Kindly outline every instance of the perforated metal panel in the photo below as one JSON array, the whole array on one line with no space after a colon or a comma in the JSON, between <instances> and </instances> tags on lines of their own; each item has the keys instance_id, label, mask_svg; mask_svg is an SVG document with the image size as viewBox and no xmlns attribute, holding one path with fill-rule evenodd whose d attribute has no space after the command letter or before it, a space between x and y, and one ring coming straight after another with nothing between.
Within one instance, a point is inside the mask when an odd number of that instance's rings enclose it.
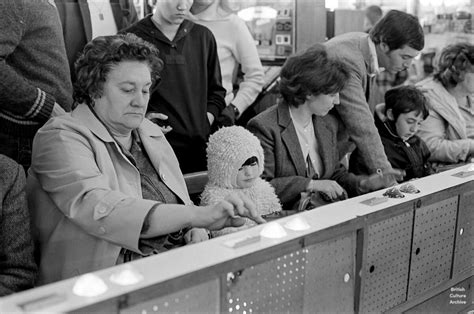
<instances>
[{"instance_id":1,"label":"perforated metal panel","mask_svg":"<svg viewBox=\"0 0 474 314\"><path fill-rule=\"evenodd\" d=\"M405 301L408 278L411 236L412 234L413 214L410 210L405 213L370 225L367 228L366 244L365 248L366 256L362 266L362 284L360 310L361 313L373 312L382 312L391 308Z\"/></svg>"},{"instance_id":2,"label":"perforated metal panel","mask_svg":"<svg viewBox=\"0 0 474 314\"><path fill-rule=\"evenodd\" d=\"M303 305L305 269L306 265L306 255L307 251L303 249L267 262L254 266L245 269L240 272L232 272L227 275L227 282L225 303L223 307L227 313L301 313Z\"/></svg>"},{"instance_id":3,"label":"perforated metal panel","mask_svg":"<svg viewBox=\"0 0 474 314\"><path fill-rule=\"evenodd\" d=\"M354 291L355 247L355 232L351 234L337 239L317 244L307 247L305 275L304 304L303 313L350 313L354 312Z\"/></svg>"},{"instance_id":4,"label":"perforated metal panel","mask_svg":"<svg viewBox=\"0 0 474 314\"><path fill-rule=\"evenodd\" d=\"M411 257L410 275L408 293L408 300L432 288L438 284L449 279L450 275L454 242L455 225L458 202L458 197L457 195L448 199L440 201L436 203L416 209L415 214L413 241Z\"/></svg>"},{"instance_id":5,"label":"perforated metal panel","mask_svg":"<svg viewBox=\"0 0 474 314\"><path fill-rule=\"evenodd\" d=\"M125 314L139 314L162 313L219 313L219 281L216 279L178 292L161 297L127 308L121 310L120 313Z\"/></svg>"},{"instance_id":6,"label":"perforated metal panel","mask_svg":"<svg viewBox=\"0 0 474 314\"><path fill-rule=\"evenodd\" d=\"M474 263L474 230L473 232L474 224L474 192L470 192L460 196L460 202L458 211L458 215L456 233L456 238L453 271L455 275L463 272L473 267Z\"/></svg>"}]
</instances>

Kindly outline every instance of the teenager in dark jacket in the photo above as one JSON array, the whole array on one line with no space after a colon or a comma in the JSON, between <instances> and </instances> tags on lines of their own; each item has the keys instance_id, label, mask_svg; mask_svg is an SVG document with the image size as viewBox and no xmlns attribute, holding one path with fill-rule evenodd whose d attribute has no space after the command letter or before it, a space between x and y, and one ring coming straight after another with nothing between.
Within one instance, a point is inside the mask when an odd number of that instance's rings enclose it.
<instances>
[{"instance_id":1,"label":"teenager in dark jacket","mask_svg":"<svg viewBox=\"0 0 474 314\"><path fill-rule=\"evenodd\" d=\"M207 142L215 119L226 106L224 99L226 92L222 85L221 74L215 38L209 29L201 25L196 24L186 19L192 4L192 0L157 0L155 13L146 17L123 31L133 33L152 44L160 50L160 57L164 63L164 67L161 73L162 81L152 93L149 104L147 118L152 119L162 119L164 114L169 126L163 130L177 157L183 173L187 173L205 170L207 166L206 155Z\"/></svg>"},{"instance_id":2,"label":"teenager in dark jacket","mask_svg":"<svg viewBox=\"0 0 474 314\"><path fill-rule=\"evenodd\" d=\"M385 95L385 103L376 106L374 115L375 123L382 141L385 153L393 168L405 170L406 174L404 181L425 176L431 174L431 166L428 161L430 154L429 150L425 142L415 135L422 121L426 119L429 113L428 109L427 100L420 90L412 86L403 86L387 91ZM367 173L368 171L364 166L359 151L355 150L351 155L350 164L350 170L355 173Z\"/></svg>"}]
</instances>

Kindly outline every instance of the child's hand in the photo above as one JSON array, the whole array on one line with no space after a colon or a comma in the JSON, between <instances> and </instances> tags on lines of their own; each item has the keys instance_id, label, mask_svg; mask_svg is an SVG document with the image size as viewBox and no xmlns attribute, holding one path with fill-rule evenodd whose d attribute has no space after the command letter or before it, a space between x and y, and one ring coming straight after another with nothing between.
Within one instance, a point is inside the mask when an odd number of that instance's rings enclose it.
<instances>
[{"instance_id":1,"label":"child's hand","mask_svg":"<svg viewBox=\"0 0 474 314\"><path fill-rule=\"evenodd\" d=\"M205 241L209 239L209 234L207 230L202 228L193 228L187 232L184 237L185 240L187 244L192 243L196 243Z\"/></svg>"}]
</instances>

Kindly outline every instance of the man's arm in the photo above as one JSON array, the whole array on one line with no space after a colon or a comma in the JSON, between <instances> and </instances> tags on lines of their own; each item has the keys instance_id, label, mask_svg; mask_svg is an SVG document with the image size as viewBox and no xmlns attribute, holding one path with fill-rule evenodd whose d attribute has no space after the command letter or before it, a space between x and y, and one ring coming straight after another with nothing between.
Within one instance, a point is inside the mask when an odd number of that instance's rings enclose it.
<instances>
[{"instance_id":1,"label":"man's arm","mask_svg":"<svg viewBox=\"0 0 474 314\"><path fill-rule=\"evenodd\" d=\"M55 98L51 95L33 85L8 64L7 60L15 51L20 44L23 36L28 31L23 12L27 11L27 8L19 8L22 2L2 1L0 4L0 11L3 12L0 21L0 60L0 98L1 110L5 111L14 117L22 119L26 119L38 122L44 122L51 116L51 112L55 103Z\"/></svg>"},{"instance_id":2,"label":"man's arm","mask_svg":"<svg viewBox=\"0 0 474 314\"><path fill-rule=\"evenodd\" d=\"M340 105L335 106L344 124L347 131L359 150L366 165L371 173L375 173L377 169L391 169L391 166L385 154L383 146L377 129L374 122L373 113L370 109L369 104L367 103L360 73L354 72L351 66L351 75L344 88L340 93Z\"/></svg>"}]
</instances>

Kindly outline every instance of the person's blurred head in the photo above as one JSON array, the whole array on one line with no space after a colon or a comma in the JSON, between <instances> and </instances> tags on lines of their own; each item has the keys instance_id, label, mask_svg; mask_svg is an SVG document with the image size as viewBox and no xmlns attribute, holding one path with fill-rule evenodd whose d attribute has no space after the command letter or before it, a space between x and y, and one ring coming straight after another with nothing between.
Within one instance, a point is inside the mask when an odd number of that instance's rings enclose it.
<instances>
[{"instance_id":1,"label":"person's blurred head","mask_svg":"<svg viewBox=\"0 0 474 314\"><path fill-rule=\"evenodd\" d=\"M235 12L237 8L237 6L232 4L230 0L194 0L194 2L191 8L192 15L193 14L198 14L206 10L211 7L219 8L229 13Z\"/></svg>"},{"instance_id":2,"label":"person's blurred head","mask_svg":"<svg viewBox=\"0 0 474 314\"><path fill-rule=\"evenodd\" d=\"M369 33L371 39L377 47L377 56L380 66L385 68L389 73L396 73L408 68L413 60L424 47L424 36L422 28L416 16L400 11L390 10L383 18L379 20Z\"/></svg>"},{"instance_id":3,"label":"person's blurred head","mask_svg":"<svg viewBox=\"0 0 474 314\"><path fill-rule=\"evenodd\" d=\"M440 54L438 61L437 68L434 75L435 79L441 82L445 88L451 88L455 87L462 88L466 94L474 94L474 45L467 43L459 43L445 47Z\"/></svg>"},{"instance_id":4,"label":"person's blurred head","mask_svg":"<svg viewBox=\"0 0 474 314\"><path fill-rule=\"evenodd\" d=\"M298 107L304 104L319 107L314 114L321 115L325 112L327 113L333 105L338 103L339 99L338 93L344 88L345 83L349 77L349 71L346 65L340 61L329 58L323 44L317 44L288 58L282 68L280 74L280 81L279 85L282 98L289 106Z\"/></svg>"},{"instance_id":5,"label":"person's blurred head","mask_svg":"<svg viewBox=\"0 0 474 314\"><path fill-rule=\"evenodd\" d=\"M191 7L193 4L193 0L157 0L155 7L155 12L153 18L161 25L173 25L178 26L188 17Z\"/></svg>"},{"instance_id":6,"label":"person's blurred head","mask_svg":"<svg viewBox=\"0 0 474 314\"><path fill-rule=\"evenodd\" d=\"M75 64L77 78L74 89L74 97L76 104L84 103L91 107L103 122L114 131L127 132L139 126L144 117L152 87L159 82L160 78L159 74L164 64L158 56L158 49L152 45L132 34L117 35L97 37L87 44Z\"/></svg>"},{"instance_id":7,"label":"person's blurred head","mask_svg":"<svg viewBox=\"0 0 474 314\"><path fill-rule=\"evenodd\" d=\"M385 95L385 113L387 117L393 124L399 137L406 140L415 135L422 121L426 119L429 115L428 102L426 98L420 90L413 86L402 86L388 90Z\"/></svg>"},{"instance_id":8,"label":"person's blurred head","mask_svg":"<svg viewBox=\"0 0 474 314\"><path fill-rule=\"evenodd\" d=\"M380 20L383 14L382 10L379 6L375 5L370 5L372 6L367 7L365 11L364 28L366 31L370 31L375 24Z\"/></svg>"}]
</instances>

